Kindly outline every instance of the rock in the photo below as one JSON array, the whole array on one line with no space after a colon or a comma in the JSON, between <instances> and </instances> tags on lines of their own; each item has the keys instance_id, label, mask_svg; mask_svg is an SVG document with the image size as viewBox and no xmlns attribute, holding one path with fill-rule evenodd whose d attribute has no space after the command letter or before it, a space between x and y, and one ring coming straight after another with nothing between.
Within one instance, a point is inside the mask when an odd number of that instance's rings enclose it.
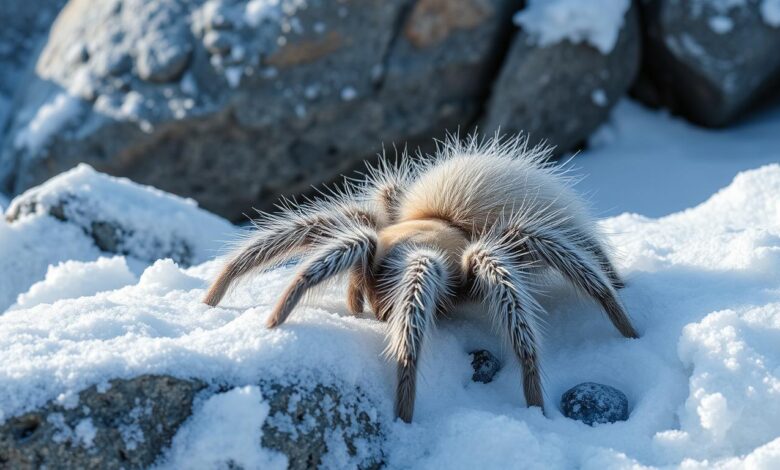
<instances>
[{"instance_id":1,"label":"rock","mask_svg":"<svg viewBox=\"0 0 780 470\"><path fill-rule=\"evenodd\" d=\"M3 142L3 131L7 117L11 110L13 97L19 84L24 82L24 76L30 73L31 58L35 57L57 13L67 0L26 0L4 2L0 11L0 74L0 149Z\"/></svg>"},{"instance_id":2,"label":"rock","mask_svg":"<svg viewBox=\"0 0 780 470\"><path fill-rule=\"evenodd\" d=\"M492 353L486 350L477 350L470 353L472 360L471 364L474 370L472 377L473 382L490 383L501 368L501 363Z\"/></svg>"},{"instance_id":3,"label":"rock","mask_svg":"<svg viewBox=\"0 0 780 470\"><path fill-rule=\"evenodd\" d=\"M375 408L360 392L347 394L333 386L317 385L313 387L297 384L293 385L263 384L261 388L265 399L270 403L271 411L263 426L262 446L277 450L288 456L288 469L301 469L318 468L329 449L329 445L336 443L345 445L347 452L358 468L380 468L383 456L381 445L383 439Z\"/></svg>"},{"instance_id":4,"label":"rock","mask_svg":"<svg viewBox=\"0 0 780 470\"><path fill-rule=\"evenodd\" d=\"M608 116L611 108L630 86L638 70L640 58L640 31L637 7L629 7L625 14L615 42L611 48L599 47L588 41L573 42L564 38L551 43L544 42L522 27L515 36L491 95L481 129L492 132L500 128L502 133L509 134L525 131L533 143L544 141L556 146L558 154L570 150L584 141Z\"/></svg>"},{"instance_id":5,"label":"rock","mask_svg":"<svg viewBox=\"0 0 780 470\"><path fill-rule=\"evenodd\" d=\"M8 419L0 428L0 467L17 469L48 468L84 468L117 469L147 468L160 458L185 420L198 411L198 405L193 406L197 394L204 397L228 391L232 387L208 388L199 380L187 380L159 375L145 375L136 378L111 380L106 387L93 386L78 393L78 401L66 399L66 404L51 402L38 410ZM383 457L382 448L383 436L375 408L359 389L321 385L281 384L265 381L259 385L270 408L269 414L262 428L263 439L256 445L280 451L288 457L290 469L316 468L331 449L337 453L345 451L356 468L380 468Z\"/></svg>"},{"instance_id":6,"label":"rock","mask_svg":"<svg viewBox=\"0 0 780 470\"><path fill-rule=\"evenodd\" d=\"M12 223L23 217L34 216L51 216L63 222L80 228L100 250L109 253L125 255L147 262L169 258L184 267L210 259L224 237L232 232L233 228L225 221L198 208L193 202L121 179L111 177L96 172L89 166L83 164L52 179L40 186L32 188L12 201L6 212L6 219Z\"/></svg>"},{"instance_id":7,"label":"rock","mask_svg":"<svg viewBox=\"0 0 780 470\"><path fill-rule=\"evenodd\" d=\"M771 88L778 89L777 80L780 75L780 15L776 18L762 0L749 0L742 2L682 2L670 0L650 0L641 3L645 27L644 36L644 59L642 77L633 93L644 101L657 106L665 106L699 124L714 127L723 126L735 120Z\"/></svg>"},{"instance_id":8,"label":"rock","mask_svg":"<svg viewBox=\"0 0 780 470\"><path fill-rule=\"evenodd\" d=\"M70 407L51 401L41 409L7 420L0 428L0 467L18 469L49 468L92 468L111 469L148 467L170 442L181 424L190 416L195 395L204 388L204 384L194 380L183 380L165 376L148 375L128 380L111 380L107 388L92 386L78 394L78 403Z\"/></svg>"},{"instance_id":9,"label":"rock","mask_svg":"<svg viewBox=\"0 0 780 470\"><path fill-rule=\"evenodd\" d=\"M509 0L370 0L359 2L308 1L303 9L300 2L289 0L279 2L152 0L106 0L97 5L92 0L72 0L59 16L36 66L37 75L19 93L19 109L9 122L7 139L0 152L0 185L15 195L83 161L102 171L131 178L177 194L193 197L209 210L237 219L253 205L269 209L277 196L308 190L311 184L332 180L358 166L386 143L414 143L472 123L480 109L511 28L510 14L514 4ZM35 118L56 116L31 133ZM88 53L67 55L67 51L78 46ZM64 93L79 103L63 100Z\"/></svg>"},{"instance_id":10,"label":"rock","mask_svg":"<svg viewBox=\"0 0 780 470\"><path fill-rule=\"evenodd\" d=\"M625 395L621 391L609 386L591 382L586 382L573 387L563 394L561 400L561 408L565 417L581 421L588 425L610 423L627 420L629 416L628 401Z\"/></svg>"}]
</instances>

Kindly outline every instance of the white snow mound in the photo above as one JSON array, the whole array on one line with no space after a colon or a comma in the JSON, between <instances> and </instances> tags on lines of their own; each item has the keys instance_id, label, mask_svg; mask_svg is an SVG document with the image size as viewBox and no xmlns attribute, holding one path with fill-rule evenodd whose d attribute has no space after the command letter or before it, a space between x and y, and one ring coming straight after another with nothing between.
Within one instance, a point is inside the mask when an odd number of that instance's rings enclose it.
<instances>
[{"instance_id":1,"label":"white snow mound","mask_svg":"<svg viewBox=\"0 0 780 470\"><path fill-rule=\"evenodd\" d=\"M284 459L257 447L267 408L257 385L261 379L329 381L337 378L349 387L358 386L378 405L377 416L388 425L385 461L389 468L780 468L780 190L780 164L738 174L733 183L697 207L656 220L629 213L602 222L621 256L619 268L629 284L620 294L642 336L637 340L622 339L595 305L581 300L565 285L556 286L541 301L549 312L542 356L547 414L525 407L518 364L489 329L480 306L470 306L439 322L422 351L414 424L392 422L395 369L383 356L385 325L372 319L347 315L343 282L327 286L307 305L297 309L286 324L272 331L263 327L270 308L297 268L287 267L247 278L215 309L200 301L219 263L213 261L183 270L170 261L159 261L144 271L137 283L79 298L86 291L57 277L58 272L100 271L95 264L74 264L52 269L36 295L48 303L35 305L35 291L26 294L30 306L0 314L0 420L109 379L156 372L240 386L197 405L193 416L179 432L163 466L182 467L232 458L246 467L277 467ZM563 417L557 406L562 392L585 380L603 383L622 390L630 401L629 421L591 427ZM480 348L492 350L504 366L491 384L472 383L468 352ZM107 268L114 276L121 268ZM45 244L45 232L36 241Z\"/></svg>"}]
</instances>

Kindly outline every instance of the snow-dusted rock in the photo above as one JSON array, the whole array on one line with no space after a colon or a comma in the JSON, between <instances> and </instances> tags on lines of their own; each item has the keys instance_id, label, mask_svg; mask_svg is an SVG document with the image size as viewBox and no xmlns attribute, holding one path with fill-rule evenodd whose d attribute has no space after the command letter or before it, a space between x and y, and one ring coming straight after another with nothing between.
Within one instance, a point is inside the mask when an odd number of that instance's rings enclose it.
<instances>
[{"instance_id":1,"label":"snow-dusted rock","mask_svg":"<svg viewBox=\"0 0 780 470\"><path fill-rule=\"evenodd\" d=\"M23 1L9 1L3 2L0 12L0 76L0 148L4 137L2 130L9 112L16 88L23 81L26 74L30 73L29 66L36 55L37 51L57 13L66 0L27 0Z\"/></svg>"},{"instance_id":2,"label":"snow-dusted rock","mask_svg":"<svg viewBox=\"0 0 780 470\"><path fill-rule=\"evenodd\" d=\"M215 255L222 238L234 230L227 222L197 207L194 201L180 198L149 187L141 186L123 178L111 177L97 172L86 164L81 164L75 168L55 177L42 185L29 190L12 201L6 212L6 219L12 223L26 216L49 216L80 228L102 252L126 255L147 262L168 258L183 266L202 262Z\"/></svg>"},{"instance_id":3,"label":"snow-dusted rock","mask_svg":"<svg viewBox=\"0 0 780 470\"><path fill-rule=\"evenodd\" d=\"M777 90L777 79L780 73L780 3L775 0L699 0L686 2L673 0L649 0L641 2L645 24L644 59L643 76L635 90L637 96L651 104L667 106L697 123L708 126L721 126L731 123L774 86Z\"/></svg>"},{"instance_id":4,"label":"snow-dusted rock","mask_svg":"<svg viewBox=\"0 0 780 470\"><path fill-rule=\"evenodd\" d=\"M612 423L627 420L629 416L628 400L624 393L613 387L591 382L586 382L573 387L564 393L561 398L561 410L566 417L580 421L588 425Z\"/></svg>"},{"instance_id":5,"label":"snow-dusted rock","mask_svg":"<svg viewBox=\"0 0 780 470\"><path fill-rule=\"evenodd\" d=\"M191 414L196 394L206 386L202 382L163 376L146 375L130 380L112 380L89 388L62 400L49 402L44 407L7 420L0 427L0 462L4 467L18 469L53 468L110 469L134 469L147 468L171 441L177 430Z\"/></svg>"},{"instance_id":6,"label":"snow-dusted rock","mask_svg":"<svg viewBox=\"0 0 780 470\"><path fill-rule=\"evenodd\" d=\"M477 350L470 353L472 358L471 363L474 372L472 376L472 382L490 383L501 368L501 362L490 351L484 350Z\"/></svg>"},{"instance_id":7,"label":"snow-dusted rock","mask_svg":"<svg viewBox=\"0 0 780 470\"><path fill-rule=\"evenodd\" d=\"M80 162L198 200L206 209L237 219L254 204L268 208L278 195L308 190L311 184L331 180L375 154L384 143L412 140L470 124L478 111L510 25L510 0L389 0L369 0L364 2L232 0L106 0L96 4L91 0L72 0L59 16L37 64L36 75L20 94L20 110L10 119L8 136L0 153L0 182L16 194Z\"/></svg>"},{"instance_id":8,"label":"snow-dusted rock","mask_svg":"<svg viewBox=\"0 0 780 470\"><path fill-rule=\"evenodd\" d=\"M252 456L268 455L269 464L297 470L309 469L326 463L331 454L343 453L359 468L377 468L382 460L382 434L373 407L359 391L345 391L333 386L279 385L266 382L254 387L208 387L203 381L160 375L144 375L134 378L105 381L79 392L47 403L44 407L6 420L0 427L0 464L15 469L49 468L146 469L162 456L174 468L244 468L257 465L257 461L243 462L228 451L237 444L256 447L249 452ZM203 431L216 452L207 456L165 451L171 444L185 446L198 442ZM212 413L227 420L226 429L198 428L198 418L187 421L195 413ZM262 417L258 420L245 420L257 413ZM220 450L228 454L221 459Z\"/></svg>"},{"instance_id":9,"label":"snow-dusted rock","mask_svg":"<svg viewBox=\"0 0 780 470\"><path fill-rule=\"evenodd\" d=\"M32 189L12 200L0 222L0 272L5 273L0 284L0 312L16 302L21 306L91 294L110 288L114 289L136 281L128 269L136 274L155 260L168 257L183 266L200 263L218 254L224 247L224 242L234 236L236 229L226 221L197 207L194 201L180 198L155 189L98 173L85 164L79 166ZM126 256L126 260L100 261L107 253ZM100 281L90 283L88 279L100 277Z\"/></svg>"},{"instance_id":10,"label":"snow-dusted rock","mask_svg":"<svg viewBox=\"0 0 780 470\"><path fill-rule=\"evenodd\" d=\"M482 128L510 133L527 132L534 142L546 141L556 146L561 153L572 149L583 142L608 116L610 110L631 84L639 67L640 55L640 30L638 12L630 0L600 0L596 2L584 2L576 0L557 0L551 1L533 0L514 17L520 29L514 39L488 102Z\"/></svg>"}]
</instances>

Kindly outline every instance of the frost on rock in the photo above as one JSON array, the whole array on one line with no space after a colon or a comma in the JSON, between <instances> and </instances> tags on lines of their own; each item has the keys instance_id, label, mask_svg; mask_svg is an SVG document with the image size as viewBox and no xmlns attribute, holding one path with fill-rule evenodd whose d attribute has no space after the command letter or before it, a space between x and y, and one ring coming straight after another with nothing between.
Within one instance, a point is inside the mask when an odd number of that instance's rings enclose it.
<instances>
[{"instance_id":1,"label":"frost on rock","mask_svg":"<svg viewBox=\"0 0 780 470\"><path fill-rule=\"evenodd\" d=\"M193 200L180 198L149 187L136 184L124 178L115 178L96 172L86 164L81 164L74 169L57 176L39 187L33 188L13 200L7 211L7 218L12 221L20 220L27 216L50 216L82 229L102 252L127 255L143 261L150 262L162 258L169 258L184 266L203 261L215 255L221 241L234 230L226 221L198 208Z\"/></svg>"},{"instance_id":2,"label":"frost on rock","mask_svg":"<svg viewBox=\"0 0 780 470\"><path fill-rule=\"evenodd\" d=\"M529 0L526 7L514 15L514 22L535 38L540 46L547 46L566 40L575 43L586 42L606 55L611 52L616 43L627 12L631 5L630 0L593 0L585 2L578 0Z\"/></svg>"},{"instance_id":3,"label":"frost on rock","mask_svg":"<svg viewBox=\"0 0 780 470\"><path fill-rule=\"evenodd\" d=\"M14 144L18 148L23 148L32 153L36 152L48 142L54 134L62 131L82 110L82 104L79 99L65 92L56 95L47 103L40 107L24 129L15 136Z\"/></svg>"}]
</instances>

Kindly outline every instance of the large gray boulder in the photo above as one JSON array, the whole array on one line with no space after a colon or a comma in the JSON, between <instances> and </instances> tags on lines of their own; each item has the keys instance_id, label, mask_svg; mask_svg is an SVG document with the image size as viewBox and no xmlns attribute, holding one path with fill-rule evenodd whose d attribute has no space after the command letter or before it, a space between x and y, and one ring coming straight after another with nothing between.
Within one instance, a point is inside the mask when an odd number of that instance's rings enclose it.
<instances>
[{"instance_id":1,"label":"large gray boulder","mask_svg":"<svg viewBox=\"0 0 780 470\"><path fill-rule=\"evenodd\" d=\"M0 156L0 181L10 193L17 193L83 161L107 173L128 176L137 181L198 200L205 208L236 220L253 205L267 209L278 195L297 193L318 182L332 180L374 154L383 143L415 141L472 123L486 94L510 27L510 0L355 0L335 2L325 0L265 2L239 0L186 1L182 0L71 0L54 23L48 43L36 64L36 76L19 95L20 111L13 116Z\"/></svg>"},{"instance_id":2,"label":"large gray boulder","mask_svg":"<svg viewBox=\"0 0 780 470\"><path fill-rule=\"evenodd\" d=\"M653 105L665 106L699 124L714 127L723 126L733 121L767 92L780 88L780 3L763 0L748 0L737 2L707 1L687 2L675 0L647 0L641 4L645 27L645 48L643 74L633 92L641 99Z\"/></svg>"},{"instance_id":3,"label":"large gray boulder","mask_svg":"<svg viewBox=\"0 0 780 470\"><path fill-rule=\"evenodd\" d=\"M19 469L47 468L52 469L80 468L87 469L143 469L166 458L165 451L172 443L177 432L193 413L197 413L202 399L231 390L231 386L211 387L196 379L183 379L162 375L145 375L131 379L116 379L103 386L93 386L80 392L77 399L62 403L52 401L39 409L6 420L0 427L0 467ZM286 455L290 469L316 468L328 454L330 445L345 446L351 461L359 468L378 468L382 463L383 432L373 405L360 391L329 385L290 383L283 385L271 382L261 382L260 387L270 409L268 417L262 426L262 439L256 444ZM231 461L226 457L225 468L233 468Z\"/></svg>"},{"instance_id":4,"label":"large gray boulder","mask_svg":"<svg viewBox=\"0 0 780 470\"><path fill-rule=\"evenodd\" d=\"M558 154L570 150L580 144L607 118L612 107L630 86L638 70L640 59L640 30L637 9L626 2L627 9L619 20L613 45L609 40L595 44L580 36L572 38L547 31L542 37L530 27L544 28L538 23L546 18L543 12L528 18L532 23L527 23L521 13L517 16L520 29L515 36L488 103L482 129L512 134L524 131L534 144L543 141L555 146ZM535 8L545 8L544 2L536 2Z\"/></svg>"}]
</instances>

